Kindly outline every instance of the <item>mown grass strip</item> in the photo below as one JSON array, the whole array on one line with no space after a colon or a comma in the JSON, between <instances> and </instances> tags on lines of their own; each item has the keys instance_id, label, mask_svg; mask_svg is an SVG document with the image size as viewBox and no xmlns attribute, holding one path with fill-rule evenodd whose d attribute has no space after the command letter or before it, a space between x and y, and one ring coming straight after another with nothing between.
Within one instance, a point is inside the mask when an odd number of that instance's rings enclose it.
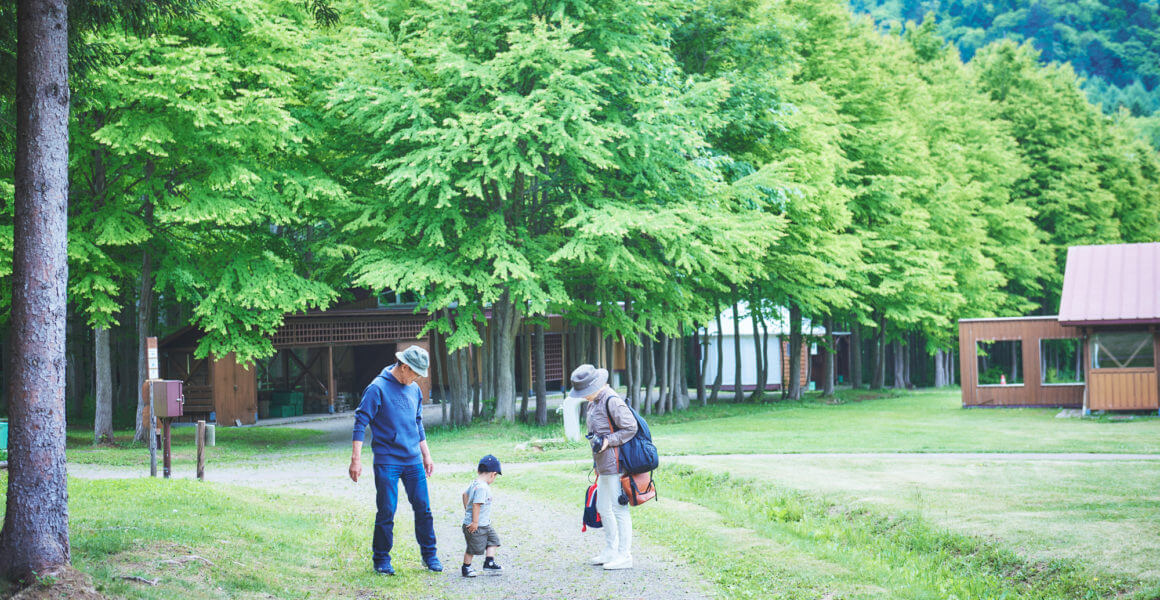
<instances>
[{"instance_id":1,"label":"mown grass strip","mask_svg":"<svg viewBox=\"0 0 1160 600\"><path fill-rule=\"evenodd\" d=\"M941 530L914 516L891 516L860 509L855 510L769 485L686 466L668 466L657 472L661 501L633 511L637 531L677 552L704 575L724 598L842 598L961 599L976 598L1037 599L1156 598L1158 590L1140 589L1138 582L1091 572L1071 561L1035 563L1024 560L999 542ZM512 482L532 493L577 503L584 476L581 470L564 466L512 477Z\"/></svg>"}]
</instances>

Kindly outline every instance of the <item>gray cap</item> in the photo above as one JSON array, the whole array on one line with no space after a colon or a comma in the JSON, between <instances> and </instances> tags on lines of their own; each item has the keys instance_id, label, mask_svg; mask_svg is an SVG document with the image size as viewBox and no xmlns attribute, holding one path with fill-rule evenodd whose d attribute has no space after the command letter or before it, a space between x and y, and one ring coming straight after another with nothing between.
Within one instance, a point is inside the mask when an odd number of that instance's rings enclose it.
<instances>
[{"instance_id":1,"label":"gray cap","mask_svg":"<svg viewBox=\"0 0 1160 600\"><path fill-rule=\"evenodd\" d=\"M396 352L395 356L400 362L405 364L411 368L415 373L421 377L425 377L428 375L429 357L428 352L424 349L416 345L412 345L401 352Z\"/></svg>"},{"instance_id":2,"label":"gray cap","mask_svg":"<svg viewBox=\"0 0 1160 600\"><path fill-rule=\"evenodd\" d=\"M589 364L582 364L573 371L571 375L571 381L572 389L569 394L573 398L584 398L598 391L604 386L608 379L609 374L607 370L601 368L597 368Z\"/></svg>"}]
</instances>

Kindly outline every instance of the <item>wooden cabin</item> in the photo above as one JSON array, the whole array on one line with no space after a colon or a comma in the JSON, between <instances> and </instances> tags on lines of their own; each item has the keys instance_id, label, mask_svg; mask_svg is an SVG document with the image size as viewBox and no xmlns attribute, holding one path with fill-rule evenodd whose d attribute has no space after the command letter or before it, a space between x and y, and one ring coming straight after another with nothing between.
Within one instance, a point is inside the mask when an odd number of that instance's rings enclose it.
<instances>
[{"instance_id":1,"label":"wooden cabin","mask_svg":"<svg viewBox=\"0 0 1160 600\"><path fill-rule=\"evenodd\" d=\"M960 368L963 406L1051 406L1083 408L1085 412L1099 410L1124 411L1160 410L1160 287L1160 243L1070 247L1068 253L1059 316L960 320Z\"/></svg>"},{"instance_id":2,"label":"wooden cabin","mask_svg":"<svg viewBox=\"0 0 1160 600\"><path fill-rule=\"evenodd\" d=\"M286 406L280 402L290 399L295 415L342 412L356 408L363 390L382 369L395 361L395 352L410 345L420 346L432 353L429 377L419 379L425 402L431 402L432 388L448 389L447 373L440 373L437 364L448 365L446 350L442 343L431 349L431 338L418 336L430 318L414 312L415 305L388 293L375 297L364 291L356 291L356 300L333 309L288 316L271 340L276 353L249 366L238 364L233 355L196 359L194 354L202 333L192 326L179 330L159 342L161 378L183 380L186 400L184 421L203 419L225 426L254 424L259 419L291 416L277 410ZM552 391L563 390L566 384L570 334L566 333L563 318L552 316L545 331L546 388ZM515 369L517 388L533 385L530 355L521 350L528 340L521 335L516 341L517 355L525 357L530 363L517 362ZM624 345L617 341L610 357L601 343L599 352L601 364L611 364L615 383L625 368ZM476 354L476 371L480 370L480 353Z\"/></svg>"}]
</instances>

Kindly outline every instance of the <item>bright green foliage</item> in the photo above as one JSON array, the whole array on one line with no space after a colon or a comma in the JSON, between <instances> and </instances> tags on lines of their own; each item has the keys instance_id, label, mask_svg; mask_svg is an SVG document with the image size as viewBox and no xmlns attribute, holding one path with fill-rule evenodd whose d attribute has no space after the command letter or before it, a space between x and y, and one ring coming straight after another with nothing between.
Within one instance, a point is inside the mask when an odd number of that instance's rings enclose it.
<instances>
[{"instance_id":1,"label":"bright green foliage","mask_svg":"<svg viewBox=\"0 0 1160 600\"><path fill-rule=\"evenodd\" d=\"M361 51L359 65L326 94L326 104L345 146L358 149L341 172L345 182L358 191L360 210L348 226L361 250L352 268L358 285L421 292L433 308L455 305L470 316L487 304L511 298L520 313L537 314L551 307L594 310L631 297L674 323L680 310L695 306L694 284L740 267L762 250L762 218L733 222L734 215L746 210L716 177L699 130L718 101L722 84L685 82L665 51L666 32L655 23L665 17L665 7L616 2L518 3L498 2L401 2L381 10L364 7L360 20L342 33ZM636 330L617 310L601 311L613 330ZM473 329L459 329L448 341L453 348L479 341ZM749 231L721 225L745 224Z\"/></svg>"},{"instance_id":2,"label":"bright green foliage","mask_svg":"<svg viewBox=\"0 0 1160 600\"><path fill-rule=\"evenodd\" d=\"M1053 267L1041 252L1039 234L1032 220L1033 213L1023 197L1012 197L1010 191L1016 181L1028 173L1005 123L997 118L997 107L976 89L975 82L955 51L935 34L932 20L908 29L905 39L910 50L906 53L922 81L926 97L912 108L921 121L931 163L936 167L922 201L931 217L930 228L939 239L941 262L954 275L956 296L942 310L953 319L1001 314L1021 315L1036 307L1027 297L1038 292L1038 274ZM946 347L954 334L951 328L930 328L924 325L924 332L939 347Z\"/></svg>"},{"instance_id":3,"label":"bright green foliage","mask_svg":"<svg viewBox=\"0 0 1160 600\"><path fill-rule=\"evenodd\" d=\"M261 3L250 2L218 7L197 19L165 26L160 34L142 39L115 31L103 31L98 39L120 60L98 71L92 85L84 87L74 140L74 197L70 227L71 292L94 325L108 325L135 287L144 250L151 253L157 266L156 290L192 307L193 322L206 333L198 354L236 352L241 362L272 352L269 339L286 314L324 305L336 297L329 284L306 276L309 243L301 244L286 228L306 229L319 223L326 205L341 201L343 194L307 157L306 128L290 111L298 94L292 69L307 59L295 46L303 31L294 19L277 16Z\"/></svg>"},{"instance_id":4,"label":"bright green foliage","mask_svg":"<svg viewBox=\"0 0 1160 600\"><path fill-rule=\"evenodd\" d=\"M1110 121L1085 99L1072 69L1066 66L1039 67L1034 49L1005 41L982 50L971 64L977 73L980 87L999 105L999 116L1010 124L1011 132L1030 171L1016 182L1012 194L1029 199L1036 213L1036 223L1047 237L1056 267L1040 272L1045 285L1044 309L1056 310L1067 245L1160 240L1160 224L1158 220L1160 180L1156 179L1157 156Z\"/></svg>"},{"instance_id":5,"label":"bright green foliage","mask_svg":"<svg viewBox=\"0 0 1160 600\"><path fill-rule=\"evenodd\" d=\"M674 34L678 59L695 75L727 79L730 92L720 110L721 125L710 137L714 147L730 157L724 172L736 188L747 190L769 214L785 220L785 234L761 260L761 278L746 297L768 299L780 305L794 303L810 314L826 314L849 307L854 295L846 280L859 260L859 242L849 232L848 190L837 182L849 166L839 147L841 129L834 103L810 81L794 81L796 30L801 24L773 4L764 2L708 0L696 3Z\"/></svg>"}]
</instances>

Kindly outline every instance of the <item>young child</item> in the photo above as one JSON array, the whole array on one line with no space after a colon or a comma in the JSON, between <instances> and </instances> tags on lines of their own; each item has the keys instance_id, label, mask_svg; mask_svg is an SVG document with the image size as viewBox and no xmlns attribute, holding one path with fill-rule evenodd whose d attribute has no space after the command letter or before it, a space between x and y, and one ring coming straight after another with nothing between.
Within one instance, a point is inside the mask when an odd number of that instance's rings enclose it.
<instances>
[{"instance_id":1,"label":"young child","mask_svg":"<svg viewBox=\"0 0 1160 600\"><path fill-rule=\"evenodd\" d=\"M503 570L494 560L496 548L500 546L499 537L491 526L492 497L490 491L490 486L501 473L501 467L497 458L489 454L481 459L477 469L478 475L465 490L463 497L465 512L463 523L463 530L467 546L461 570L462 577L475 577L478 573L470 566L475 555L485 554L484 573L499 575Z\"/></svg>"}]
</instances>

